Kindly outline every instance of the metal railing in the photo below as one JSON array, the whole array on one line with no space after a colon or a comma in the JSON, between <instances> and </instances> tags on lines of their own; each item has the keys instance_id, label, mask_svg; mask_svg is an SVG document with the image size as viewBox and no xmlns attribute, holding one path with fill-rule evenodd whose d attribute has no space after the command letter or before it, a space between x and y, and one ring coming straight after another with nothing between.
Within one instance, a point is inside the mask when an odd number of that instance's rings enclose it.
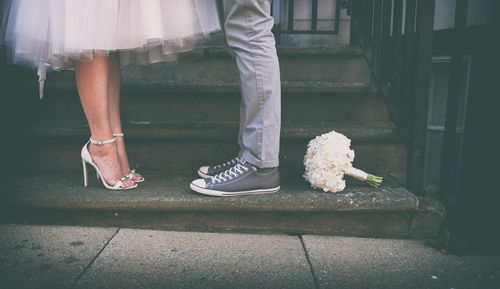
<instances>
[{"instance_id":1,"label":"metal railing","mask_svg":"<svg viewBox=\"0 0 500 289\"><path fill-rule=\"evenodd\" d=\"M343 8L347 8L351 5L347 4L351 1L341 0L330 0L332 3L332 15L334 17L328 20L333 21L333 27L323 29L318 25L320 21L324 21L324 19L320 19L319 16L320 5L319 0L310 0L310 19L302 19L309 23L309 28L297 27L296 9L296 0L273 0L273 14L278 31L282 34L339 34L340 14L340 10Z\"/></svg>"},{"instance_id":2,"label":"metal railing","mask_svg":"<svg viewBox=\"0 0 500 289\"><path fill-rule=\"evenodd\" d=\"M408 150L407 184L411 188L418 191L422 189L426 129L429 85L429 79L432 57L434 8L435 4L434 0L419 1L415 0L407 0L403 8L403 1L395 1L393 6L391 0L367 1L354 0L352 4L352 16L351 21L353 38L358 41L364 51L372 70L374 76L381 88Z\"/></svg>"},{"instance_id":3,"label":"metal railing","mask_svg":"<svg viewBox=\"0 0 500 289\"><path fill-rule=\"evenodd\" d=\"M275 22L275 26L273 30L279 40L279 34L329 34L334 35L339 33L340 19L340 9L347 9L348 16L350 14L351 0L304 0L305 7L308 7L310 14L310 19L297 19L296 12L304 13L305 11L297 9L296 2L298 0L272 0L272 15ZM332 17L329 19L323 19L319 17L321 6L320 4L328 3L330 2L332 9ZM219 14L223 16L224 15L223 6L223 0L215 0L218 2ZM332 23L331 27L325 29L318 24L323 21L333 22ZM308 28L297 27L297 23L298 21L308 22L309 26Z\"/></svg>"},{"instance_id":4,"label":"metal railing","mask_svg":"<svg viewBox=\"0 0 500 289\"><path fill-rule=\"evenodd\" d=\"M450 196L457 187L459 176L459 157L457 153L461 144L457 136L459 104L459 97L465 93L465 76L467 67L465 42L468 0L456 0L454 27L442 32L434 32L435 8L435 0L352 0L351 42L360 44L371 67L372 73L380 87L408 150L407 186L416 193L422 193L424 189L424 169L428 120L430 81L433 55L451 55L448 89L446 101L446 116L441 164L440 191L442 196ZM443 39L447 39L447 43L443 43Z\"/></svg>"}]
</instances>

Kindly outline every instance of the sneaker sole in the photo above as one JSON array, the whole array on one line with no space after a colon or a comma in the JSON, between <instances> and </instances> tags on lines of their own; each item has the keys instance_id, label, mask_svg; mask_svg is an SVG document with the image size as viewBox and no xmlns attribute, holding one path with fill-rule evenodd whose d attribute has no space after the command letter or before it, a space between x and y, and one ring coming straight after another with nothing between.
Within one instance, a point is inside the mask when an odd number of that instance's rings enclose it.
<instances>
[{"instance_id":1,"label":"sneaker sole","mask_svg":"<svg viewBox=\"0 0 500 289\"><path fill-rule=\"evenodd\" d=\"M210 178L211 176L211 175L206 174L202 172L199 170L197 171L199 172L197 172L200 177L203 178Z\"/></svg>"},{"instance_id":2,"label":"sneaker sole","mask_svg":"<svg viewBox=\"0 0 500 289\"><path fill-rule=\"evenodd\" d=\"M190 184L190 188L194 191L201 194L212 196L216 196L223 197L250 195L269 194L276 193L280 191L280 186L274 188L266 189L262 189L246 191L229 192L213 190L202 188L192 184Z\"/></svg>"}]
</instances>

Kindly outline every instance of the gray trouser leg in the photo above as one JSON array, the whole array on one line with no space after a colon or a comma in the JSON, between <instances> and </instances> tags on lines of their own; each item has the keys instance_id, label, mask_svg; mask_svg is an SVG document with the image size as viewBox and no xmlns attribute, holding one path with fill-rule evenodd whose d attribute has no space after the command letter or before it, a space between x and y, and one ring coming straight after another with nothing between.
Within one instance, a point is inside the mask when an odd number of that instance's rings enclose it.
<instances>
[{"instance_id":1,"label":"gray trouser leg","mask_svg":"<svg viewBox=\"0 0 500 289\"><path fill-rule=\"evenodd\" d=\"M224 0L225 28L226 37L228 45L235 53L237 66L240 74L241 87L240 128L238 141L241 149L239 156L256 166L260 168L279 167L279 153L281 118L281 93L279 64L275 44L274 36L271 31L274 23L273 19L270 15L271 0Z\"/></svg>"}]
</instances>

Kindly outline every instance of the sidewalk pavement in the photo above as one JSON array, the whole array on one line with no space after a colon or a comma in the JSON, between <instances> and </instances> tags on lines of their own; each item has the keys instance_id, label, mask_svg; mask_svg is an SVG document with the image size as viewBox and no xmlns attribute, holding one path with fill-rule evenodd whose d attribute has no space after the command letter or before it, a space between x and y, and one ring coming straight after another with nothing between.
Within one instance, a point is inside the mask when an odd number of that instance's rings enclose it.
<instances>
[{"instance_id":1,"label":"sidewalk pavement","mask_svg":"<svg viewBox=\"0 0 500 289\"><path fill-rule=\"evenodd\" d=\"M221 233L178 232L115 228L11 225L0 225L0 289L31 288L55 289L60 288L208 288L371 288L457 288L500 288L500 256L464 256L448 255L427 245L425 241L357 238L305 235L301 236Z\"/></svg>"}]
</instances>

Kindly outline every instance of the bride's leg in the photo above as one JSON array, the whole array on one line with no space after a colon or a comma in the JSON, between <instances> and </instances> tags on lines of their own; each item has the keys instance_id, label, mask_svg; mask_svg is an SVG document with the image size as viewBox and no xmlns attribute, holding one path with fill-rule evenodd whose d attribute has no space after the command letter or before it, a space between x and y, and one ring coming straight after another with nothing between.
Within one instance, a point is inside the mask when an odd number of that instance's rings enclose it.
<instances>
[{"instance_id":1,"label":"bride's leg","mask_svg":"<svg viewBox=\"0 0 500 289\"><path fill-rule=\"evenodd\" d=\"M97 140L107 140L112 139L112 128L110 122L109 112L108 91L108 81L109 61L108 57L95 55L91 61L77 63L75 72L77 85L81 101L90 129L92 137ZM88 148L94 162L99 168L105 181L109 184L113 185L120 180L123 175L122 169L118 157L116 144L114 143L103 145L98 145L90 144ZM132 186L133 182L126 180L125 186Z\"/></svg>"},{"instance_id":2,"label":"bride's leg","mask_svg":"<svg viewBox=\"0 0 500 289\"><path fill-rule=\"evenodd\" d=\"M121 72L119 54L114 53L109 55L109 65L108 92L109 112L111 129L113 133L122 133L122 129L120 109L120 78ZM117 150L122 170L122 174L127 175L131 170L125 145L124 137L116 137ZM139 181L143 177L137 173L132 176L132 181Z\"/></svg>"}]
</instances>

